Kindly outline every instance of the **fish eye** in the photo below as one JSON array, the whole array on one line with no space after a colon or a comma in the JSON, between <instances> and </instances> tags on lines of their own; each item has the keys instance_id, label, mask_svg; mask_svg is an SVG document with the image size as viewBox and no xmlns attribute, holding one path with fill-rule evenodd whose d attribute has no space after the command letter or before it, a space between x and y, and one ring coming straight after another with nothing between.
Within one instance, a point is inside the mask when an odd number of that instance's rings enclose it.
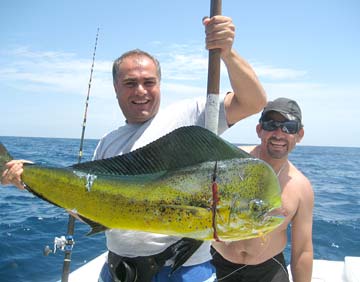
<instances>
[{"instance_id":1,"label":"fish eye","mask_svg":"<svg viewBox=\"0 0 360 282\"><path fill-rule=\"evenodd\" d=\"M266 213L267 205L263 200L259 199L254 199L249 202L249 211L255 215L256 216L260 216Z\"/></svg>"},{"instance_id":2,"label":"fish eye","mask_svg":"<svg viewBox=\"0 0 360 282\"><path fill-rule=\"evenodd\" d=\"M251 210L258 210L263 203L263 201L259 199L254 199L249 202L249 206Z\"/></svg>"}]
</instances>

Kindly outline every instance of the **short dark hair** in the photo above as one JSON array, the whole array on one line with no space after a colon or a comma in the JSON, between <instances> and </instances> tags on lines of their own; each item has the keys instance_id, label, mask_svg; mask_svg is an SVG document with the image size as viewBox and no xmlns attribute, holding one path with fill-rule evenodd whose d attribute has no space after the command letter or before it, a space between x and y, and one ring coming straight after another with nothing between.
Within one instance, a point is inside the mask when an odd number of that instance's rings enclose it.
<instances>
[{"instance_id":1,"label":"short dark hair","mask_svg":"<svg viewBox=\"0 0 360 282\"><path fill-rule=\"evenodd\" d=\"M112 69L113 81L115 83L117 79L119 73L119 69L121 64L125 58L132 56L145 56L149 58L153 61L155 65L157 70L157 74L160 82L161 78L161 69L159 61L153 56L146 52L139 49L133 49L135 50L131 50L124 53L119 57L115 60L114 60Z\"/></svg>"}]
</instances>

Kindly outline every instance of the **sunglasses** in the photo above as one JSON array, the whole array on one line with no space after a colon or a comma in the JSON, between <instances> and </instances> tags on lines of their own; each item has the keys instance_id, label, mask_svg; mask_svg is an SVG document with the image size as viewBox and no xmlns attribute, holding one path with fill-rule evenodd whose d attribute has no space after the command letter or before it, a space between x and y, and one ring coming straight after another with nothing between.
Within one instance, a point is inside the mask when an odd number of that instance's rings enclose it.
<instances>
[{"instance_id":1,"label":"sunglasses","mask_svg":"<svg viewBox=\"0 0 360 282\"><path fill-rule=\"evenodd\" d=\"M261 124L262 129L268 131L274 131L280 128L282 132L289 134L297 134L301 127L299 122L295 121L288 121L280 122L272 120L268 120L270 121L262 121Z\"/></svg>"}]
</instances>

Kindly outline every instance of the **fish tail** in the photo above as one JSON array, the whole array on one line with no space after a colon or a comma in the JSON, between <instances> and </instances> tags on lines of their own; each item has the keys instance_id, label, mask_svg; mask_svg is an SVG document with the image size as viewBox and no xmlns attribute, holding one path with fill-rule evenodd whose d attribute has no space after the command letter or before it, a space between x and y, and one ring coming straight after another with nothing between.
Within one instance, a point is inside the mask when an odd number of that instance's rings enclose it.
<instances>
[{"instance_id":1,"label":"fish tail","mask_svg":"<svg viewBox=\"0 0 360 282\"><path fill-rule=\"evenodd\" d=\"M11 160L13 159L5 147L1 142L0 145L0 173L4 171L6 168L5 164Z\"/></svg>"}]
</instances>

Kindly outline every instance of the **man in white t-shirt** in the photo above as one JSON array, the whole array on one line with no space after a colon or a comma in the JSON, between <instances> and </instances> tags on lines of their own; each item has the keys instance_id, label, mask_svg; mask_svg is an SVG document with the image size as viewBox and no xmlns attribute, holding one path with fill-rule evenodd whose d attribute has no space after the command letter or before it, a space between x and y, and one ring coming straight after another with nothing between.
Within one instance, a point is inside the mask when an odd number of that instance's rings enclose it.
<instances>
[{"instance_id":1,"label":"man in white t-shirt","mask_svg":"<svg viewBox=\"0 0 360 282\"><path fill-rule=\"evenodd\" d=\"M94 159L102 159L130 152L151 142L179 127L189 125L205 126L205 99L186 100L168 107L163 110L159 110L160 102L160 88L161 72L159 62L151 55L140 50L134 50L126 53L114 61L113 68L113 82L119 105L126 119L126 124L107 134L100 140L94 155ZM145 282L182 281L186 282L203 281L214 281L214 269L210 262L210 243L202 243L193 248L195 240L185 240L177 237L141 232L114 229L106 232L107 244L109 251L109 257L101 272L99 281L106 282L114 281ZM237 54L232 48L235 35L235 27L230 18L223 16L202 19L206 30L206 49L221 49L221 59L225 63L233 90L221 99L219 116L218 133L223 133L227 128L240 120L260 111L266 105L266 96L263 89L250 65ZM6 184L11 183L22 188L20 176L22 172L22 161L12 161L7 164L8 168L3 174L2 183ZM184 249L190 246L192 251L182 266L170 275L171 269L170 265L172 261L171 250Z\"/></svg>"}]
</instances>

